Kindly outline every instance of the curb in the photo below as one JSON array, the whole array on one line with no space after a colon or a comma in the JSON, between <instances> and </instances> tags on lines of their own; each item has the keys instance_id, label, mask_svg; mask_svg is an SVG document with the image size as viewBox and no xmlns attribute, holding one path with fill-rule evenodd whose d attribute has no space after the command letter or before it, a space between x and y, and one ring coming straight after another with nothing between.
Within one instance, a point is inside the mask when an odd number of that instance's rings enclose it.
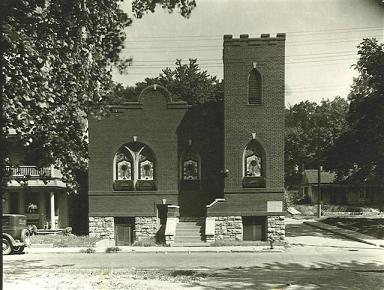
<instances>
[{"instance_id":1,"label":"curb","mask_svg":"<svg viewBox=\"0 0 384 290\"><path fill-rule=\"evenodd\" d=\"M383 240L382 244L379 242L370 241L375 239L375 238L356 232L351 230L338 227L330 225L320 222L303 222L304 224L324 230L347 238L353 240L363 243L375 246L384 248L384 242Z\"/></svg>"},{"instance_id":2,"label":"curb","mask_svg":"<svg viewBox=\"0 0 384 290\"><path fill-rule=\"evenodd\" d=\"M238 248L237 250L235 246L233 247L227 247L223 248L217 247L208 248L190 247L181 248L173 247L160 248L152 247L154 248L131 247L119 247L121 251L110 253L108 254L121 253L130 253L134 254L147 253L162 253L166 254L173 253L189 253L187 254L196 253L271 253L284 252L286 247L280 246L276 246L273 250L268 247L260 247ZM80 254L80 251L88 249L89 248L80 247L82 248L28 248L24 251L29 254L44 254L42 253L51 254L69 253L73 254L76 253ZM95 248L97 247L88 247L95 250L95 253L106 253L107 248L103 247Z\"/></svg>"}]
</instances>

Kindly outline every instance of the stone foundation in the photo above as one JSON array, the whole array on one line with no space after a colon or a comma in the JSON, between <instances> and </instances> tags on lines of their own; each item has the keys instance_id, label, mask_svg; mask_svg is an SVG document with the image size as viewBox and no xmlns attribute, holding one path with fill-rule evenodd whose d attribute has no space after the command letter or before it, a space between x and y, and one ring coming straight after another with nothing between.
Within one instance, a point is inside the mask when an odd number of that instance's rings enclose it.
<instances>
[{"instance_id":1,"label":"stone foundation","mask_svg":"<svg viewBox=\"0 0 384 290\"><path fill-rule=\"evenodd\" d=\"M115 238L114 225L114 218L112 217L89 217L89 236L92 237L104 238L109 239L113 239Z\"/></svg>"},{"instance_id":2,"label":"stone foundation","mask_svg":"<svg viewBox=\"0 0 384 290\"><path fill-rule=\"evenodd\" d=\"M281 241L285 239L285 227L284 216L268 216L267 219L267 233L268 240L272 239L276 241Z\"/></svg>"},{"instance_id":3,"label":"stone foundation","mask_svg":"<svg viewBox=\"0 0 384 290\"><path fill-rule=\"evenodd\" d=\"M230 240L242 240L243 238L243 230L242 217L240 216L229 216L225 217L215 217L215 235L214 239L217 240L223 239Z\"/></svg>"},{"instance_id":4,"label":"stone foundation","mask_svg":"<svg viewBox=\"0 0 384 290\"><path fill-rule=\"evenodd\" d=\"M156 217L135 217L135 239L138 240L149 238L154 238L156 235L158 228L158 221Z\"/></svg>"}]
</instances>

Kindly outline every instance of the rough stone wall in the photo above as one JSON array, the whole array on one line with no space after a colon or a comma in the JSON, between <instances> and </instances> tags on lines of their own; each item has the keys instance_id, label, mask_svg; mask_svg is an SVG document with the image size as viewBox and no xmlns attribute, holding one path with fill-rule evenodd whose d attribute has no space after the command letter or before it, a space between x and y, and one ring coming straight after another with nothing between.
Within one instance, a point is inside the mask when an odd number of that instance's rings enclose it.
<instances>
[{"instance_id":1,"label":"rough stone wall","mask_svg":"<svg viewBox=\"0 0 384 290\"><path fill-rule=\"evenodd\" d=\"M216 217L215 220L215 240L223 239L232 240L242 240L243 238L243 232L242 217L240 216L228 216L226 217Z\"/></svg>"},{"instance_id":2,"label":"rough stone wall","mask_svg":"<svg viewBox=\"0 0 384 290\"><path fill-rule=\"evenodd\" d=\"M269 239L273 239L276 241L281 241L285 239L285 227L284 216L268 216L267 219L267 223L268 229L267 227L268 237L268 241Z\"/></svg>"},{"instance_id":3,"label":"rough stone wall","mask_svg":"<svg viewBox=\"0 0 384 290\"><path fill-rule=\"evenodd\" d=\"M97 237L102 238L113 239L115 238L114 225L114 218L112 217L89 217L89 236L92 237Z\"/></svg>"},{"instance_id":4,"label":"rough stone wall","mask_svg":"<svg viewBox=\"0 0 384 290\"><path fill-rule=\"evenodd\" d=\"M156 233L158 229L158 222L156 217L135 217L135 240L139 240L147 238L152 238L156 236Z\"/></svg>"}]
</instances>

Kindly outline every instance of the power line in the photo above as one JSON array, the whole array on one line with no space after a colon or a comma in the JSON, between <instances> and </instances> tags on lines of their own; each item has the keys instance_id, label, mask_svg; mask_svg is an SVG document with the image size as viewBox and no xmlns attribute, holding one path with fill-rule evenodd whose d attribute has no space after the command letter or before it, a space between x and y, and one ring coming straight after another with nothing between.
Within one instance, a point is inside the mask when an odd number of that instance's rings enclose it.
<instances>
[{"instance_id":1,"label":"power line","mask_svg":"<svg viewBox=\"0 0 384 290\"><path fill-rule=\"evenodd\" d=\"M341 61L348 60L354 60L355 58L348 57L346 56L343 58L337 58L331 59L329 58L333 56L329 56L327 57L323 57L316 59L306 59L295 61L291 61L286 63L286 65L300 64L304 63L325 62ZM158 64L154 65L140 65L142 64L136 65L134 64L129 67L134 68L140 68L144 69L149 68L154 68L165 69L167 65L167 64L162 65ZM213 67L223 67L223 63L203 63L202 66L206 68ZM168 65L173 67L176 65L174 64L170 65ZM338 56L334 56L332 57L336 57Z\"/></svg>"},{"instance_id":2,"label":"power line","mask_svg":"<svg viewBox=\"0 0 384 290\"><path fill-rule=\"evenodd\" d=\"M329 29L322 30L302 31L288 31L284 32L288 35L289 34L324 34L329 33L331 32L336 33L359 32L379 30L381 30L384 28L381 26L373 26L371 27L359 27L351 28ZM220 35L216 34L217 35L182 35L174 36L176 35L164 36L129 36L130 38L139 39L172 39L179 38L177 39L192 38L222 38L223 36L224 35Z\"/></svg>"},{"instance_id":3,"label":"power line","mask_svg":"<svg viewBox=\"0 0 384 290\"><path fill-rule=\"evenodd\" d=\"M188 46L166 47L139 47L129 48L121 52L122 55L125 55L139 52L140 53L166 52L186 52L209 51L220 51L224 48L221 46L208 46L202 45L204 46ZM306 44L304 45L308 45L329 44L349 42L362 41L362 38L350 38L346 39L337 39L317 40L309 41L291 42L287 42L285 46L289 47ZM377 37L377 35L373 35L375 36L370 37Z\"/></svg>"}]
</instances>

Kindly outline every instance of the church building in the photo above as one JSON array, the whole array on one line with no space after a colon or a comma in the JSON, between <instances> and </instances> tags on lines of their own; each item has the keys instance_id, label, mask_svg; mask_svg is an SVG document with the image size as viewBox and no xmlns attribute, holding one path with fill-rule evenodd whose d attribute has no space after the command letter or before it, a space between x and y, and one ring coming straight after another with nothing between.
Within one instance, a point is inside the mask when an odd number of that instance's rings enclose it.
<instances>
[{"instance_id":1,"label":"church building","mask_svg":"<svg viewBox=\"0 0 384 290\"><path fill-rule=\"evenodd\" d=\"M153 239L171 245L201 244L221 239L234 240L284 240L285 232L283 209L284 175L284 113L285 33L279 33L273 37L266 33L257 38L251 38L246 34L234 39L231 35L224 35L223 61L224 67L224 102L191 106L182 101L175 101L167 88L157 85L150 86L142 91L136 102L128 102L113 106L110 116L101 120L89 119L90 160L89 167L89 232L91 236L105 237L115 241L116 245L128 245L143 239Z\"/></svg>"}]
</instances>

